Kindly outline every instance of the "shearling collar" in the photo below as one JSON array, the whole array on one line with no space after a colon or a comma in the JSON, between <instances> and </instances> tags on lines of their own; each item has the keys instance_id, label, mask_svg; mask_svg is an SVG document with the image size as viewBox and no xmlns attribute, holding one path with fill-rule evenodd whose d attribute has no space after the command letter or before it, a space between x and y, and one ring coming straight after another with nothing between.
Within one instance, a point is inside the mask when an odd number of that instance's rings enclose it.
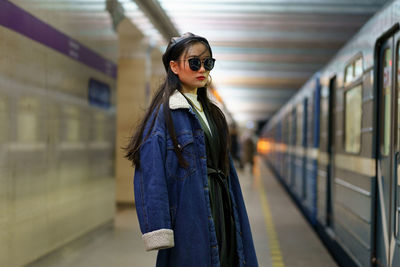
<instances>
[{"instance_id":1,"label":"shearling collar","mask_svg":"<svg viewBox=\"0 0 400 267\"><path fill-rule=\"evenodd\" d=\"M170 96L169 101L169 108L172 110L176 109L185 108L189 109L190 107L190 105L187 100L183 95L182 93L177 90L175 90L175 92Z\"/></svg>"}]
</instances>

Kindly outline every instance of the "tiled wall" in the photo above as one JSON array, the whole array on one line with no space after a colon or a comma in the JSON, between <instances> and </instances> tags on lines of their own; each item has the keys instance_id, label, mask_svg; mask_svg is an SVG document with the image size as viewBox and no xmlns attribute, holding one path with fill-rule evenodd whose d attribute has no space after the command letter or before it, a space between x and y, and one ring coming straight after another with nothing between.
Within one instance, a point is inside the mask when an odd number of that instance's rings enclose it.
<instances>
[{"instance_id":1,"label":"tiled wall","mask_svg":"<svg viewBox=\"0 0 400 267\"><path fill-rule=\"evenodd\" d=\"M14 32L0 26L0 266L21 266L32 261L71 240L113 219L115 208L115 181L114 177L115 135L115 79L82 64ZM113 107L107 110L90 106L87 100L89 78L93 78L111 86Z\"/></svg>"}]
</instances>

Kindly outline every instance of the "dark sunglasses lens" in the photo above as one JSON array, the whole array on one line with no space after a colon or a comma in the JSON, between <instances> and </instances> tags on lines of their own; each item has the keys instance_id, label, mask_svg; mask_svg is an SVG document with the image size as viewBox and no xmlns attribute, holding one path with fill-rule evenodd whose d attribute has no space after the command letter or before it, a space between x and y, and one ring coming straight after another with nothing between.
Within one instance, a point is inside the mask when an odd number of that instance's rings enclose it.
<instances>
[{"instance_id":1,"label":"dark sunglasses lens","mask_svg":"<svg viewBox=\"0 0 400 267\"><path fill-rule=\"evenodd\" d=\"M197 58L192 58L188 60L190 69L194 71L198 71L201 67L201 60Z\"/></svg>"},{"instance_id":2,"label":"dark sunglasses lens","mask_svg":"<svg viewBox=\"0 0 400 267\"><path fill-rule=\"evenodd\" d=\"M204 64L204 68L209 71L213 69L215 60L212 58L207 58L206 60L205 58Z\"/></svg>"}]
</instances>

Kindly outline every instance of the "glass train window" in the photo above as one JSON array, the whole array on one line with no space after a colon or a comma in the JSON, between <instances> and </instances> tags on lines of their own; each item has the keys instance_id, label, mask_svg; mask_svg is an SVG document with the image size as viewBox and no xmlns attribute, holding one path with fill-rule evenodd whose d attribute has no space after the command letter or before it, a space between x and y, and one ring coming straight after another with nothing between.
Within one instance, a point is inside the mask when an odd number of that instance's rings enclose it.
<instances>
[{"instance_id":1,"label":"glass train window","mask_svg":"<svg viewBox=\"0 0 400 267\"><path fill-rule=\"evenodd\" d=\"M328 106L329 88L326 86L325 86L321 89L320 108L320 112L319 117L320 115L320 124L321 134L320 138L321 140L325 140L325 139L327 135L327 126L328 110ZM321 145L324 144L323 141L322 141Z\"/></svg>"},{"instance_id":2,"label":"glass train window","mask_svg":"<svg viewBox=\"0 0 400 267\"><path fill-rule=\"evenodd\" d=\"M355 61L354 66L354 74L355 78L357 78L361 76L363 71L362 66L362 58L359 58Z\"/></svg>"},{"instance_id":3,"label":"glass train window","mask_svg":"<svg viewBox=\"0 0 400 267\"><path fill-rule=\"evenodd\" d=\"M396 67L397 79L397 89L400 90L400 41L397 46L397 63Z\"/></svg>"},{"instance_id":4,"label":"glass train window","mask_svg":"<svg viewBox=\"0 0 400 267\"><path fill-rule=\"evenodd\" d=\"M398 126L397 124L398 132L398 136L397 140L399 148L397 149L400 149L400 111L400 41L397 45L397 63L396 67L397 79L397 83L398 101ZM398 182L400 182L400 179L398 179Z\"/></svg>"},{"instance_id":5,"label":"glass train window","mask_svg":"<svg viewBox=\"0 0 400 267\"><path fill-rule=\"evenodd\" d=\"M296 127L297 123L296 114L296 108L293 108L291 111L291 119L292 117L291 124L291 136L290 143L291 145L295 145L296 139Z\"/></svg>"},{"instance_id":6,"label":"glass train window","mask_svg":"<svg viewBox=\"0 0 400 267\"><path fill-rule=\"evenodd\" d=\"M383 103L383 116L384 114L383 123L383 138L382 155L389 156L390 146L390 137L391 115L391 78L392 64L391 60L392 56L392 52L390 48L386 48L384 52L383 73L383 95L382 99Z\"/></svg>"},{"instance_id":7,"label":"glass train window","mask_svg":"<svg viewBox=\"0 0 400 267\"><path fill-rule=\"evenodd\" d=\"M289 121L289 114L287 113L285 117L285 123L286 137L288 136L289 128L289 124L290 126Z\"/></svg>"},{"instance_id":8,"label":"glass train window","mask_svg":"<svg viewBox=\"0 0 400 267\"><path fill-rule=\"evenodd\" d=\"M290 112L288 112L287 128L288 132L287 137L287 144L290 145L291 143L292 129L291 124L292 126L292 118Z\"/></svg>"},{"instance_id":9,"label":"glass train window","mask_svg":"<svg viewBox=\"0 0 400 267\"><path fill-rule=\"evenodd\" d=\"M353 64L350 64L350 65L346 67L345 76L345 83L351 82L353 79Z\"/></svg>"},{"instance_id":10,"label":"glass train window","mask_svg":"<svg viewBox=\"0 0 400 267\"><path fill-rule=\"evenodd\" d=\"M349 64L346 68L345 71L345 83L349 83L357 79L362 76L363 72L363 61L361 56L350 63Z\"/></svg>"},{"instance_id":11,"label":"glass train window","mask_svg":"<svg viewBox=\"0 0 400 267\"><path fill-rule=\"evenodd\" d=\"M303 123L303 106L301 102L297 107L297 117L296 121L297 125L296 126L297 130L296 137L296 145L300 146L302 145L302 141Z\"/></svg>"},{"instance_id":12,"label":"glass train window","mask_svg":"<svg viewBox=\"0 0 400 267\"><path fill-rule=\"evenodd\" d=\"M362 86L360 85L348 90L345 94L345 152L356 153L360 152L361 144L361 132L362 98Z\"/></svg>"},{"instance_id":13,"label":"glass train window","mask_svg":"<svg viewBox=\"0 0 400 267\"><path fill-rule=\"evenodd\" d=\"M400 90L400 41L397 46L397 63L396 67L397 79L397 89ZM400 95L399 96L400 98Z\"/></svg>"}]
</instances>

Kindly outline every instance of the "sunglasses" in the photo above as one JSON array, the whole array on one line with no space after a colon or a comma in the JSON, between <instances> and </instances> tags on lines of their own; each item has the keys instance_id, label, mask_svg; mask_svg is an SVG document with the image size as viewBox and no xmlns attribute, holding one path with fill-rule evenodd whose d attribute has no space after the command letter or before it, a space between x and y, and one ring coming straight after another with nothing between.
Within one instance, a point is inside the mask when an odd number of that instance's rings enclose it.
<instances>
[{"instance_id":1,"label":"sunglasses","mask_svg":"<svg viewBox=\"0 0 400 267\"><path fill-rule=\"evenodd\" d=\"M193 58L188 59L189 66L192 71L198 71L201 67L202 62L205 70L210 71L214 68L215 59L213 58L205 58L203 61L198 58L195 57Z\"/></svg>"}]
</instances>

